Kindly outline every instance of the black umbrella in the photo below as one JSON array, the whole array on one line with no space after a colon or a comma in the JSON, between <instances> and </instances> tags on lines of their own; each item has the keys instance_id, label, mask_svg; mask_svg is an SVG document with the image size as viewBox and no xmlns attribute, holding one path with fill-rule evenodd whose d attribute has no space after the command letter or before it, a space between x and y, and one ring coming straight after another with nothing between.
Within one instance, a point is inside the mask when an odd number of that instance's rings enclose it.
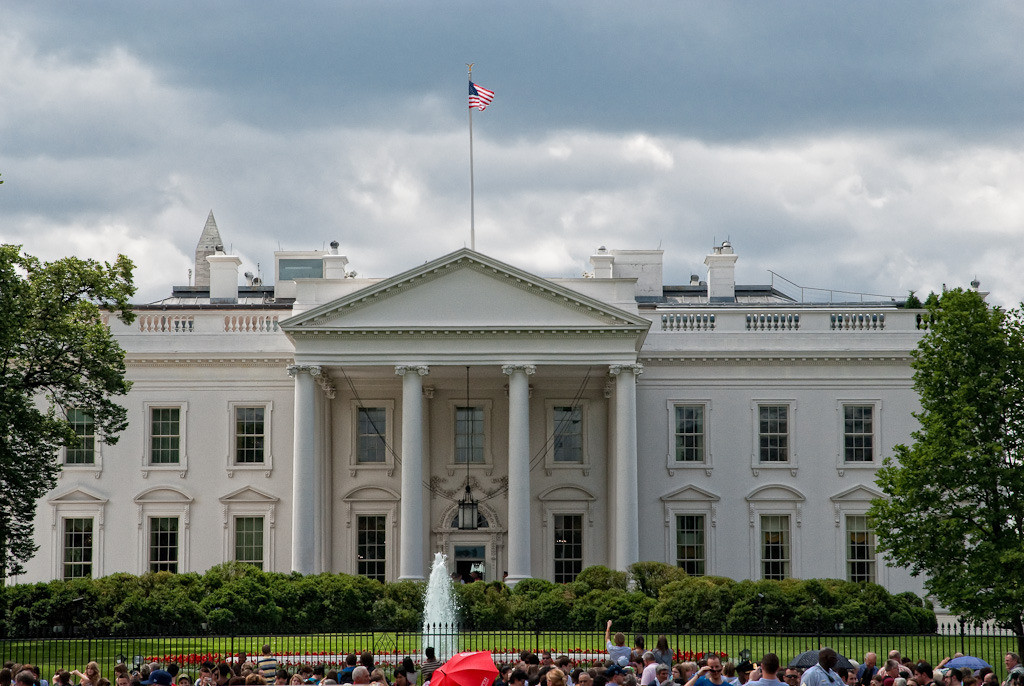
<instances>
[{"instance_id":1,"label":"black umbrella","mask_svg":"<svg viewBox=\"0 0 1024 686\"><path fill-rule=\"evenodd\" d=\"M818 663L819 659L819 650L808 650L796 656L789 662L788 667L808 668ZM835 667L843 667L849 669L853 668L853 664L843 655L837 653L837 662Z\"/></svg>"}]
</instances>

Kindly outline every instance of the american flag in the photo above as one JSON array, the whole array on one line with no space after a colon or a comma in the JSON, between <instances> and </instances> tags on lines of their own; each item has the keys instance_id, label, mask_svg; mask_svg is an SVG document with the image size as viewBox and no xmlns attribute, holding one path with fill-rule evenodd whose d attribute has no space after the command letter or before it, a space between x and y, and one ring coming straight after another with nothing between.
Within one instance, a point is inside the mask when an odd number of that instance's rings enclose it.
<instances>
[{"instance_id":1,"label":"american flag","mask_svg":"<svg viewBox=\"0 0 1024 686\"><path fill-rule=\"evenodd\" d=\"M469 91L468 104L469 108L475 107L482 112L492 102L495 93L469 80Z\"/></svg>"}]
</instances>

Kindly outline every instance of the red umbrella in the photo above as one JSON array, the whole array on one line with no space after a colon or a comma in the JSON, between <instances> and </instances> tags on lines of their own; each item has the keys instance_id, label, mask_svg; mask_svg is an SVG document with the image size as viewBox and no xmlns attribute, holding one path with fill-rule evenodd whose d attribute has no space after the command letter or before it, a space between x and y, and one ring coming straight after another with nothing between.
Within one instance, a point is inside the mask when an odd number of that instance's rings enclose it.
<instances>
[{"instance_id":1,"label":"red umbrella","mask_svg":"<svg viewBox=\"0 0 1024 686\"><path fill-rule=\"evenodd\" d=\"M433 673L430 682L431 686L490 686L498 675L498 671L495 665L490 651L461 652L455 655Z\"/></svg>"}]
</instances>

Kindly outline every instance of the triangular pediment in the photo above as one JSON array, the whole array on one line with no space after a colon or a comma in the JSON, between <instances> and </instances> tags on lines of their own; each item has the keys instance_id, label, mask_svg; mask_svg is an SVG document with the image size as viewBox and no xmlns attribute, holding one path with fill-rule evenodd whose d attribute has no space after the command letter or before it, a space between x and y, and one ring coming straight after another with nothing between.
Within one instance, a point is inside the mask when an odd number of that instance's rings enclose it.
<instances>
[{"instance_id":1,"label":"triangular pediment","mask_svg":"<svg viewBox=\"0 0 1024 686\"><path fill-rule=\"evenodd\" d=\"M877 498L885 498L884 494L878 491L862 485L858 485L833 495L830 499L834 502L868 502Z\"/></svg>"},{"instance_id":2,"label":"triangular pediment","mask_svg":"<svg viewBox=\"0 0 1024 686\"><path fill-rule=\"evenodd\" d=\"M440 330L543 329L618 329L644 334L651 323L638 315L595 299L470 250L463 249L281 322L281 328L287 332L346 330L425 329Z\"/></svg>"},{"instance_id":3,"label":"triangular pediment","mask_svg":"<svg viewBox=\"0 0 1024 686\"><path fill-rule=\"evenodd\" d=\"M49 499L50 504L63 504L68 503L101 505L107 503L108 499L101 496L81 487L78 487Z\"/></svg>"},{"instance_id":4,"label":"triangular pediment","mask_svg":"<svg viewBox=\"0 0 1024 686\"><path fill-rule=\"evenodd\" d=\"M219 501L223 503L260 503L269 504L279 502L279 498L254 488L246 486L219 498Z\"/></svg>"},{"instance_id":5,"label":"triangular pediment","mask_svg":"<svg viewBox=\"0 0 1024 686\"><path fill-rule=\"evenodd\" d=\"M698 487L692 485L688 485L682 488L665 495L660 498L663 502L709 502L707 501L715 502L720 500L719 496Z\"/></svg>"}]
</instances>

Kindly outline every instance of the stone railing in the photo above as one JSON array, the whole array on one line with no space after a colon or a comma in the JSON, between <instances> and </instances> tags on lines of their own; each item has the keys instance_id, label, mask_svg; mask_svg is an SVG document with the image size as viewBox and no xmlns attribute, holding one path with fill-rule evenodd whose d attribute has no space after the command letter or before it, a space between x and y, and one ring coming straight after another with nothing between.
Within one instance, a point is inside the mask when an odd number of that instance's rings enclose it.
<instances>
[{"instance_id":1,"label":"stone railing","mask_svg":"<svg viewBox=\"0 0 1024 686\"><path fill-rule=\"evenodd\" d=\"M782 334L817 333L855 333L870 334L918 332L928 328L928 318L918 310L858 307L843 309L832 306L801 308L724 308L715 311L700 309L650 313L656 324L652 331L689 333L724 334L741 332Z\"/></svg>"},{"instance_id":2,"label":"stone railing","mask_svg":"<svg viewBox=\"0 0 1024 686\"><path fill-rule=\"evenodd\" d=\"M226 315L224 318L224 331L231 333L257 333L274 332L278 330L278 315L251 315L248 314L244 315Z\"/></svg>"},{"instance_id":3,"label":"stone railing","mask_svg":"<svg viewBox=\"0 0 1024 686\"><path fill-rule=\"evenodd\" d=\"M692 331L697 330L704 331L713 330L715 327L715 314L705 313L673 313L661 315L662 331Z\"/></svg>"},{"instance_id":4,"label":"stone railing","mask_svg":"<svg viewBox=\"0 0 1024 686\"><path fill-rule=\"evenodd\" d=\"M192 333L195 328L195 317L191 315L145 314L140 314L137 318L139 332L148 333L158 333L179 334Z\"/></svg>"}]
</instances>

